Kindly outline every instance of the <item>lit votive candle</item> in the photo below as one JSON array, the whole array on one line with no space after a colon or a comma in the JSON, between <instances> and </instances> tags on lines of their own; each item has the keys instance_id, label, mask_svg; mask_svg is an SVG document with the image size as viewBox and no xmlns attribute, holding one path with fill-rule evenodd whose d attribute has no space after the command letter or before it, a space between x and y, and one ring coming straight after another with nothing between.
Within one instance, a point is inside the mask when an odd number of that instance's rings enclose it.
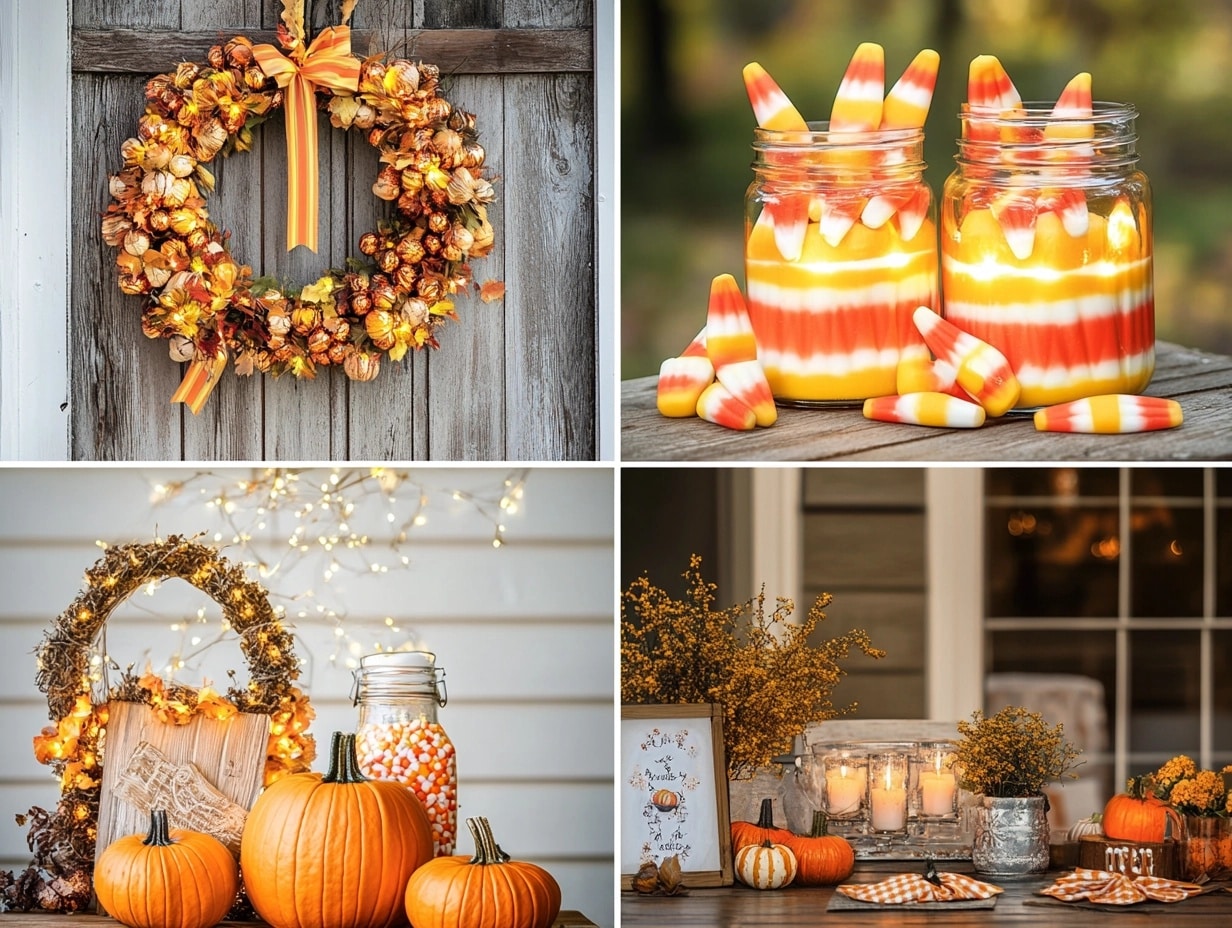
<instances>
[{"instance_id":1,"label":"lit votive candle","mask_svg":"<svg viewBox=\"0 0 1232 928\"><path fill-rule=\"evenodd\" d=\"M924 771L919 775L922 789L922 814L932 816L945 816L953 813L956 787L955 777L952 773Z\"/></svg>"},{"instance_id":2,"label":"lit votive candle","mask_svg":"<svg viewBox=\"0 0 1232 928\"><path fill-rule=\"evenodd\" d=\"M835 772L827 773L827 801L829 814L834 816L849 815L859 810L864 787L863 777L859 776L858 772L843 765Z\"/></svg>"},{"instance_id":3,"label":"lit votive candle","mask_svg":"<svg viewBox=\"0 0 1232 928\"><path fill-rule=\"evenodd\" d=\"M906 818L906 791L902 788L878 788L871 789L872 824L875 831L897 831L904 829Z\"/></svg>"}]
</instances>

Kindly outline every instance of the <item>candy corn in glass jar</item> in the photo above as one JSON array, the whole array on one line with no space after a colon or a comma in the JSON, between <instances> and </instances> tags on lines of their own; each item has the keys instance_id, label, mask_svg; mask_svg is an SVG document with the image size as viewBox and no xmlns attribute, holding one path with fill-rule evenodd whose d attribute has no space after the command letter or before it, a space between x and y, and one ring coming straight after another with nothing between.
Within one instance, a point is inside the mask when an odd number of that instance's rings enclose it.
<instances>
[{"instance_id":1,"label":"candy corn in glass jar","mask_svg":"<svg viewBox=\"0 0 1232 928\"><path fill-rule=\"evenodd\" d=\"M928 359L927 350L911 319L918 305L938 308L936 210L931 192L923 177L923 125L936 74L937 55L929 49L920 54L883 102L884 70L880 47L867 42L859 47L846 73L828 121L806 123L764 72L745 70L745 79L759 124L753 133L754 178L746 193L745 226L746 295L759 358L777 403L802 406L852 403L896 392L897 369L903 359Z\"/></svg>"},{"instance_id":2,"label":"candy corn in glass jar","mask_svg":"<svg viewBox=\"0 0 1232 928\"><path fill-rule=\"evenodd\" d=\"M1147 386L1154 369L1154 318L1150 187L1137 165L1134 107L1127 104L1091 102L1089 74L1076 76L1056 104L1022 103L1006 77L1001 83L1010 89L986 106L964 105L956 169L945 184L940 212L944 317L958 328L996 347L1004 354L1021 385L1018 408L1050 406L1100 394L1137 394ZM972 67L971 96L977 92L977 58ZM1004 75L997 63L990 71L994 79Z\"/></svg>"},{"instance_id":3,"label":"candy corn in glass jar","mask_svg":"<svg viewBox=\"0 0 1232 928\"><path fill-rule=\"evenodd\" d=\"M443 669L435 667L435 655L429 652L386 652L364 656L354 676L353 700L359 707L356 749L361 772L372 779L397 781L411 791L425 808L432 829L435 857L452 855L456 838L457 800L457 776L454 746L438 720L437 709L448 702Z\"/></svg>"}]
</instances>

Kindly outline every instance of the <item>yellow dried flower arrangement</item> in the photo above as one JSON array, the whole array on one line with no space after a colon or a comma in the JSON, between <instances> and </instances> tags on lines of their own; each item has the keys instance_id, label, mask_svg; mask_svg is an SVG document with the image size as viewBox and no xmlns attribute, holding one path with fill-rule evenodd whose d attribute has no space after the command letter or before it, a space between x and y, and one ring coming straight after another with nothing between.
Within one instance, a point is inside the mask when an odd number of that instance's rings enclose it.
<instances>
[{"instance_id":1,"label":"yellow dried flower arrangement","mask_svg":"<svg viewBox=\"0 0 1232 928\"><path fill-rule=\"evenodd\" d=\"M677 600L643 576L632 582L621 600L621 693L624 704L720 703L724 708L723 726L729 778L746 778L777 755L790 751L794 737L808 725L855 709L855 704L836 710L829 696L845 672L839 664L854 647L877 659L886 653L872 647L867 632L857 629L813 647L808 640L826 616L822 610L833 600L828 593L819 597L800 622L790 620L795 607L791 599L777 598L774 610L767 615L764 587L756 598L716 611L716 585L702 578L700 556L693 555L683 576L689 585L685 599Z\"/></svg>"},{"instance_id":2,"label":"yellow dried flower arrangement","mask_svg":"<svg viewBox=\"0 0 1232 928\"><path fill-rule=\"evenodd\" d=\"M1046 785L1064 778L1077 778L1072 772L1081 751L1065 739L1063 725L1048 726L1040 714L1020 707L1006 707L989 718L980 711L973 712L971 721L958 721L960 737L955 754L956 762L961 771L963 789L985 796L1003 798L1040 796Z\"/></svg>"},{"instance_id":3,"label":"yellow dried flower arrangement","mask_svg":"<svg viewBox=\"0 0 1232 928\"><path fill-rule=\"evenodd\" d=\"M1232 792L1226 784L1225 775L1232 772L1232 765L1225 766L1221 771L1198 769L1194 761L1186 755L1178 755L1164 764L1150 777L1152 789L1156 797L1168 803L1182 815L1211 817L1225 816L1232 811Z\"/></svg>"}]
</instances>

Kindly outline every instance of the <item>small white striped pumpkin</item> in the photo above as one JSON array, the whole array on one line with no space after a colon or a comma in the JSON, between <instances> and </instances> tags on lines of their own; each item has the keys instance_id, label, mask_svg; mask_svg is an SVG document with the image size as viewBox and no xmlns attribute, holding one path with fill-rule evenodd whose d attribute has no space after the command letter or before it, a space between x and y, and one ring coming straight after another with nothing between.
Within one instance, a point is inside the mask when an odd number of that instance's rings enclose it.
<instances>
[{"instance_id":1,"label":"small white striped pumpkin","mask_svg":"<svg viewBox=\"0 0 1232 928\"><path fill-rule=\"evenodd\" d=\"M735 856L735 875L740 882L757 889L775 889L783 887L791 883L797 874L797 863L795 855L788 846L767 841L759 845L750 845L740 849Z\"/></svg>"}]
</instances>

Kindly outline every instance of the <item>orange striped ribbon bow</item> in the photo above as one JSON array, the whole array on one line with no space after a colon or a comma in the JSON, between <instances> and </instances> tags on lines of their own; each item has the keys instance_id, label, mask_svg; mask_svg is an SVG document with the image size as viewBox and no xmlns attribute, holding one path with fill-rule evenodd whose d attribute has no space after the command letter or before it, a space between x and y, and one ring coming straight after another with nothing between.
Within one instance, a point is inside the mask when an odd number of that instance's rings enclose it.
<instances>
[{"instance_id":1,"label":"orange striped ribbon bow","mask_svg":"<svg viewBox=\"0 0 1232 928\"><path fill-rule=\"evenodd\" d=\"M271 44L254 45L253 53L261 70L287 92L285 106L287 126L288 185L287 250L302 243L315 253L318 243L318 209L319 193L317 120L315 91L318 86L334 90L356 92L361 62L350 54L350 29L346 26L327 27L305 48L301 45L287 57Z\"/></svg>"}]
</instances>

